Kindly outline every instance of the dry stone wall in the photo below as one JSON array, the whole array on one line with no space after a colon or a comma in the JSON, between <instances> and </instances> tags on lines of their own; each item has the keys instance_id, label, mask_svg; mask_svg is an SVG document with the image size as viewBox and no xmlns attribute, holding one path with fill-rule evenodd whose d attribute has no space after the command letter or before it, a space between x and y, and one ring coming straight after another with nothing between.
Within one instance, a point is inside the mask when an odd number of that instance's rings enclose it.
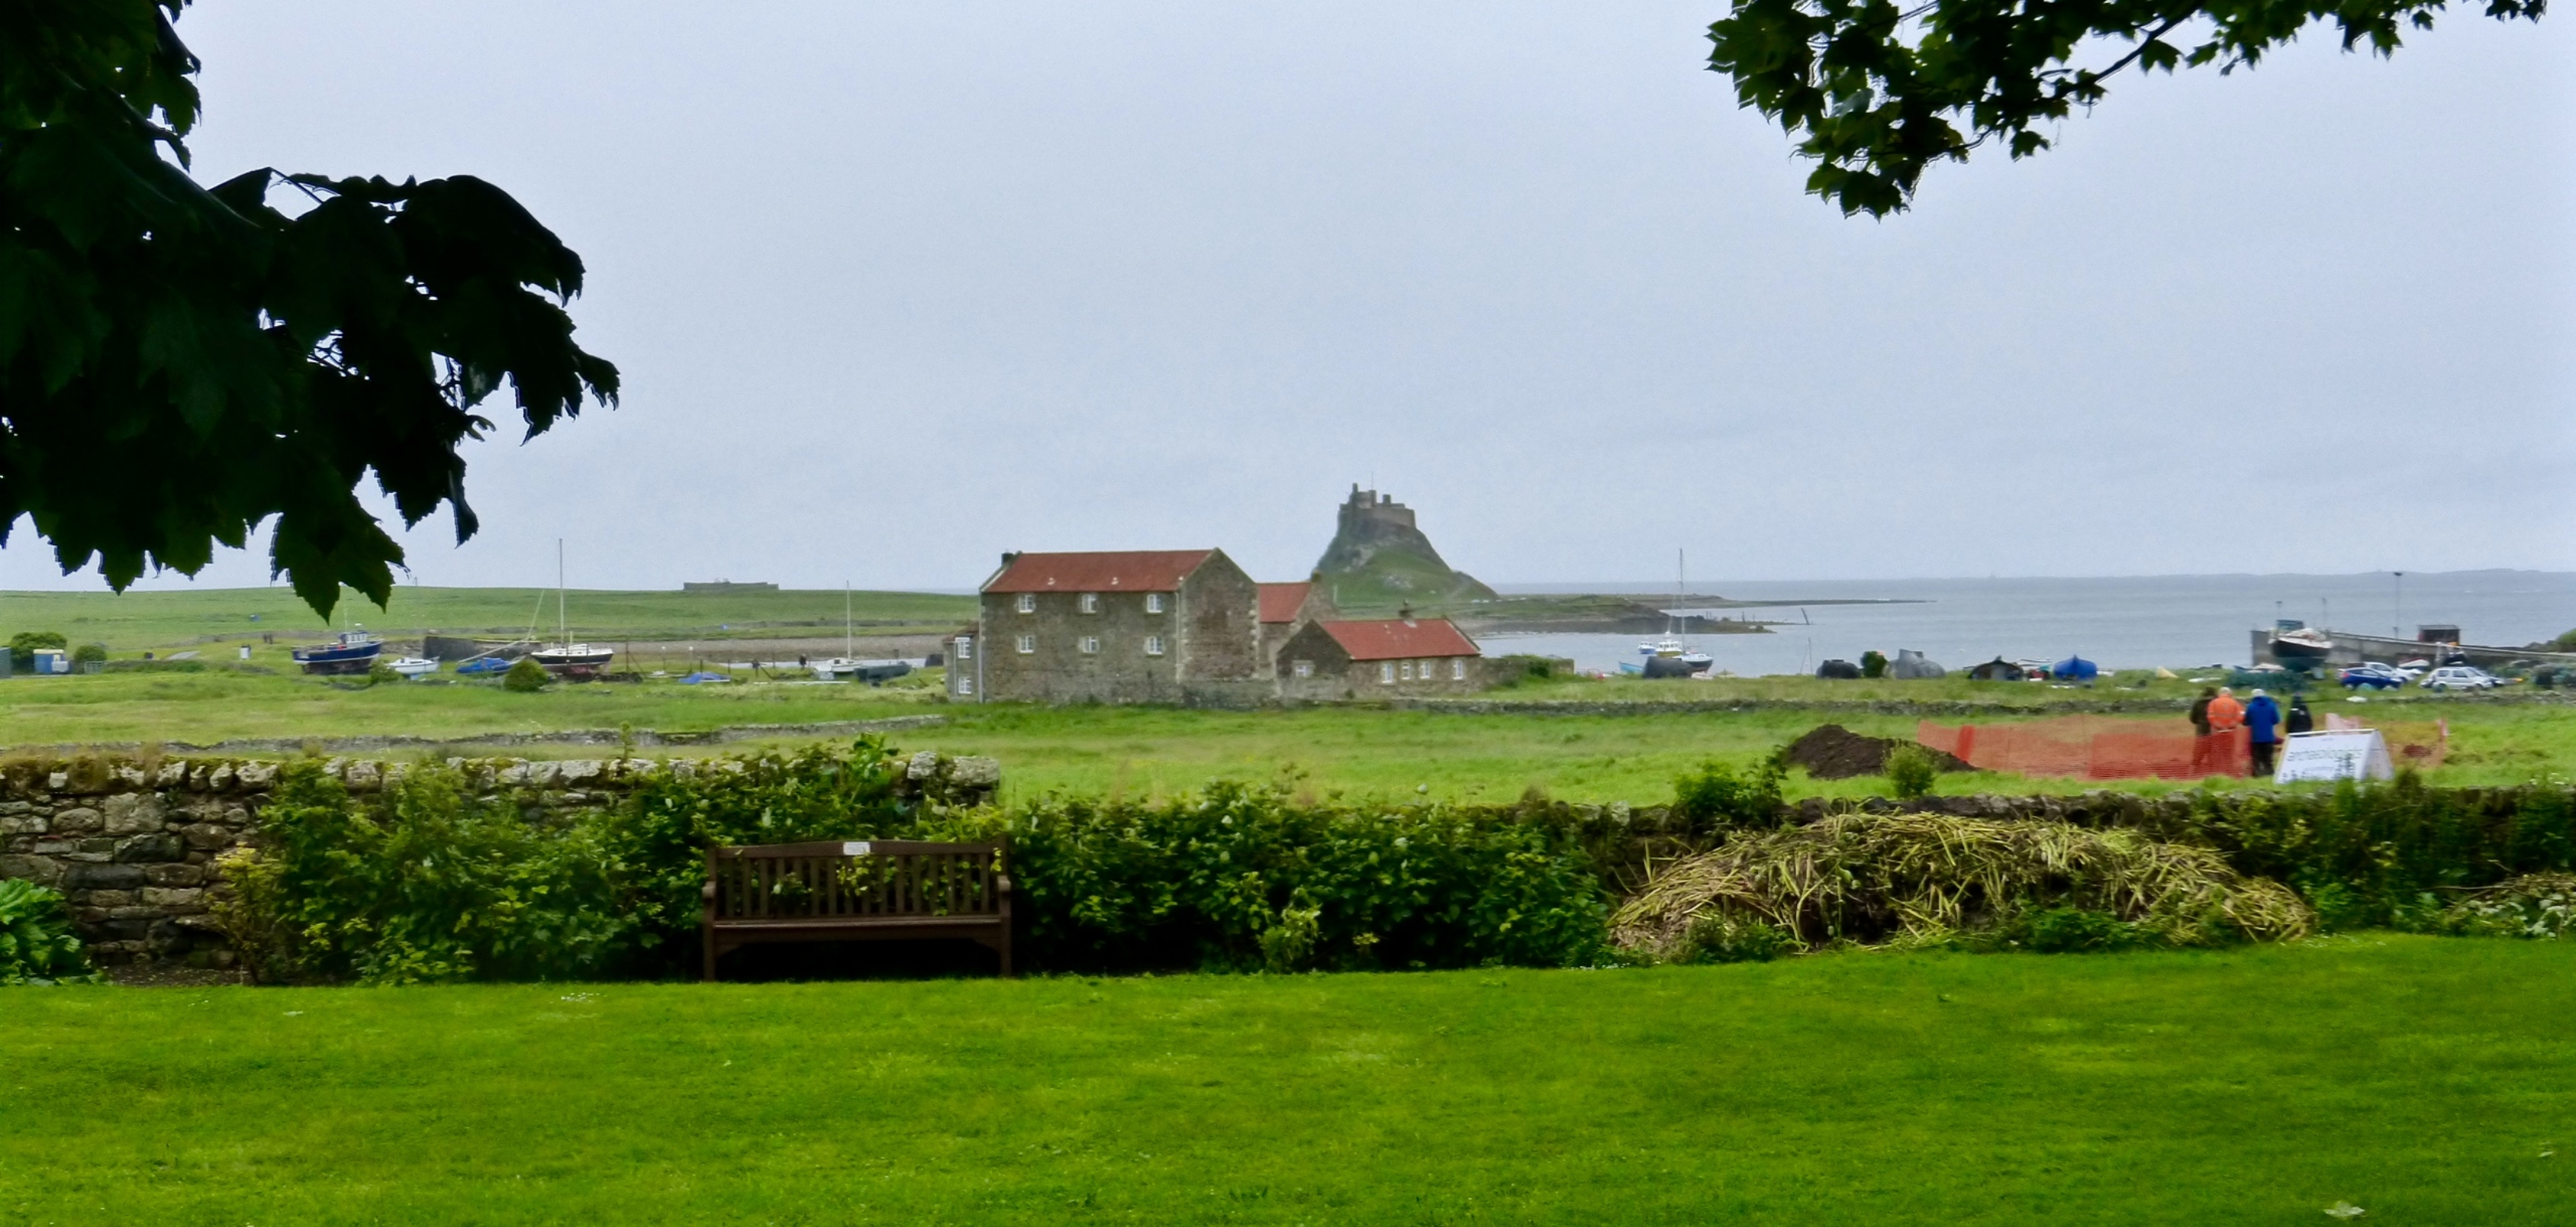
<instances>
[{"instance_id":1,"label":"dry stone wall","mask_svg":"<svg viewBox=\"0 0 2576 1227\"><path fill-rule=\"evenodd\" d=\"M214 905L228 894L213 863L224 851L252 841L281 766L273 761L179 758L160 761L83 756L56 760L16 760L0 765L0 878L25 878L65 893L79 934L96 962L109 965L167 962L226 969L235 962L229 940L212 919ZM452 758L446 762L486 795L513 795L532 817L612 806L646 777L665 770L684 777L700 772L742 770L737 760L574 759L545 761ZM998 762L988 758L948 758L925 750L905 760L903 791L961 806L989 802L999 784ZM376 791L411 768L405 763L333 758L323 768L356 793Z\"/></svg>"}]
</instances>

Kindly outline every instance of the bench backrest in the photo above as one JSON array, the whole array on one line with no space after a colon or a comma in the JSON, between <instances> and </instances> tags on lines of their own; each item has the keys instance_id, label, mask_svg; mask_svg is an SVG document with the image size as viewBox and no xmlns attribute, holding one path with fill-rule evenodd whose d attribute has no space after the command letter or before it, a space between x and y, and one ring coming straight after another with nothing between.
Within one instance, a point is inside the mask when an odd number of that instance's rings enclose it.
<instances>
[{"instance_id":1,"label":"bench backrest","mask_svg":"<svg viewBox=\"0 0 2576 1227\"><path fill-rule=\"evenodd\" d=\"M709 906L716 921L735 920L863 918L875 916L961 916L998 914L1002 903L1003 869L1000 845L878 840L856 840L712 848L708 857L709 882L715 887Z\"/></svg>"}]
</instances>

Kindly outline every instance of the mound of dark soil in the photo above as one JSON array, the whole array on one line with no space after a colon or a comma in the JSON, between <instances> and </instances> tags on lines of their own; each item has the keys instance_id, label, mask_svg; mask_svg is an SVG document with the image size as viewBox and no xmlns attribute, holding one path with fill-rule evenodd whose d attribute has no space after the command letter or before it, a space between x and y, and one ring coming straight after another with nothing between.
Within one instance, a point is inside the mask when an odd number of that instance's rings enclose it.
<instances>
[{"instance_id":1,"label":"mound of dark soil","mask_svg":"<svg viewBox=\"0 0 2576 1227\"><path fill-rule=\"evenodd\" d=\"M1838 779L1883 774L1889 752L1904 741L1858 735L1837 724L1819 726L1790 744L1784 752L1787 764L1805 769L1813 779ZM1975 770L1970 765L1952 755L1927 749L1941 770L1947 772Z\"/></svg>"}]
</instances>

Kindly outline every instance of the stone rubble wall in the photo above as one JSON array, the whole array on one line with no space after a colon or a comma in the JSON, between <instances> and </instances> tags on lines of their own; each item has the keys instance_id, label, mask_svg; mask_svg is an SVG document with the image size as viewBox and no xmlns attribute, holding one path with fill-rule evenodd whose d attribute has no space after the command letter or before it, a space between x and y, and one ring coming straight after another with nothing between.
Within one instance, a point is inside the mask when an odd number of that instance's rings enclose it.
<instances>
[{"instance_id":1,"label":"stone rubble wall","mask_svg":"<svg viewBox=\"0 0 2576 1227\"><path fill-rule=\"evenodd\" d=\"M103 965L168 962L226 969L235 963L229 940L212 918L213 906L229 894L213 863L221 853L255 839L259 816L282 769L279 762L194 758L154 760L90 757L0 762L0 878L23 878L63 891L92 960ZM577 759L546 761L450 758L445 762L487 795L513 794L532 816L608 808L644 780L665 769L684 779L700 772L743 770L740 760ZM999 785L999 763L989 758L949 758L925 750L906 759L899 792L958 806L989 803ZM333 758L323 768L355 793L375 792L410 768L405 763Z\"/></svg>"}]
</instances>

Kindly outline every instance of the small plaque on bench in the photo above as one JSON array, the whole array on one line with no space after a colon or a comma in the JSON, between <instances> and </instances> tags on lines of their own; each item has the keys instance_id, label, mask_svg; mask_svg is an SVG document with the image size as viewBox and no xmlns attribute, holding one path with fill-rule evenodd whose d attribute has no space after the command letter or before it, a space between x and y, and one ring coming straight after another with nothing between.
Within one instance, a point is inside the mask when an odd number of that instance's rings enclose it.
<instances>
[{"instance_id":1,"label":"small plaque on bench","mask_svg":"<svg viewBox=\"0 0 2576 1227\"><path fill-rule=\"evenodd\" d=\"M867 842L845 842L842 846L842 855L849 856L862 856L871 854L871 844Z\"/></svg>"}]
</instances>

